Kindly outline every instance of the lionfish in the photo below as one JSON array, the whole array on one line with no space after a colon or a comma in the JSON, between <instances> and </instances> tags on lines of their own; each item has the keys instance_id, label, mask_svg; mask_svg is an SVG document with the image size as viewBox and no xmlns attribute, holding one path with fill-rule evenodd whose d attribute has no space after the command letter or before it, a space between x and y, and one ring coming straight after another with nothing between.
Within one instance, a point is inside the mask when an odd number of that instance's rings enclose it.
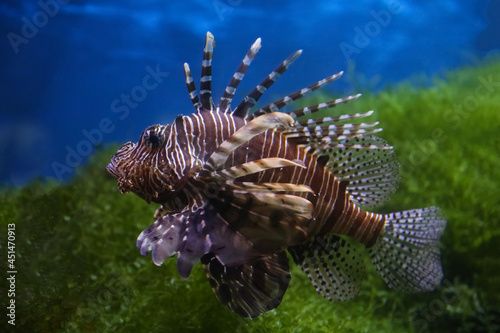
<instances>
[{"instance_id":1,"label":"lionfish","mask_svg":"<svg viewBox=\"0 0 500 333\"><path fill-rule=\"evenodd\" d=\"M211 95L212 55L215 44L213 35L208 31L204 48L199 96L196 90L189 64L183 64L189 96L197 112L187 116L178 116L172 124L149 126L141 135L138 143L126 142L113 157L106 169L117 179L121 193L133 192L146 201L161 204L154 216L155 222L138 236L137 246L143 256L151 250L153 263L160 266L167 257L177 254L177 268L181 277L188 278L194 264L200 260L213 291L220 302L239 315L252 318L277 307L281 302L291 278L287 250L295 263L306 273L319 294L332 301L344 301L357 296L365 273L363 251L367 250L372 262L389 287L407 292L431 291L439 285L443 275L440 261L439 240L446 223L437 207L431 207L386 214L371 213L365 210L385 202L395 190L398 183L398 167L392 147L373 134L381 130L376 122L359 122L358 119L370 116L373 111L316 118L309 116L321 110L332 108L358 98L360 94L337 99L289 112L278 112L285 106L339 78L342 72L330 76L253 112L249 112L259 99L301 54L301 50L294 53L273 71L232 110L231 105L236 90L261 46L261 38L257 39L248 52L216 105Z\"/></svg>"}]
</instances>

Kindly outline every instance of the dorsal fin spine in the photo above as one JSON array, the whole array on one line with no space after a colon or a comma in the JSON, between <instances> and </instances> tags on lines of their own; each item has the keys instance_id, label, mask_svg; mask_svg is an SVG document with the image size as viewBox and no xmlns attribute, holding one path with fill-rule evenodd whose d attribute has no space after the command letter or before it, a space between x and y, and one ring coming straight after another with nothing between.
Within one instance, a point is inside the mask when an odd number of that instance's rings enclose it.
<instances>
[{"instance_id":1,"label":"dorsal fin spine","mask_svg":"<svg viewBox=\"0 0 500 333\"><path fill-rule=\"evenodd\" d=\"M202 108L206 110L212 110L214 106L212 99L211 83L212 77L212 65L211 65L213 53L213 49L215 45L214 36L209 32L207 32L202 64L202 70L200 82L200 93Z\"/></svg>"}]
</instances>

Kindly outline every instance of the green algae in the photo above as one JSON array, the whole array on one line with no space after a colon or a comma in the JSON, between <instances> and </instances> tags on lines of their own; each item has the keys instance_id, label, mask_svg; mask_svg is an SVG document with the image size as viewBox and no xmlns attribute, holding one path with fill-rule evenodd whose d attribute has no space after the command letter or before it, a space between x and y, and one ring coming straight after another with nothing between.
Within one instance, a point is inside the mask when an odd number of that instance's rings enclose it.
<instances>
[{"instance_id":1,"label":"green algae","mask_svg":"<svg viewBox=\"0 0 500 333\"><path fill-rule=\"evenodd\" d=\"M374 94L366 93L358 101L339 108L336 113L360 112L372 109L378 111L370 118L381 122L384 131L380 135L394 146L401 165L401 186L391 201L377 211L386 212L436 205L440 206L449 222L442 239L442 259L445 276L442 286L434 292L412 295L389 290L371 267L359 297L346 303L331 303L317 295L304 273L294 266L290 286L279 308L252 320L240 318L218 303L212 292L200 265L196 265L188 281L179 278L174 259L167 260L162 267L155 266L149 257L142 257L135 245L136 236L151 223L155 208L133 195L120 195L114 180L103 170L117 147L102 148L72 180L63 185L48 181L36 181L22 188L4 188L0 194L1 234L5 236L8 224L16 223L16 330L29 332L183 332L196 331L219 332L424 332L492 332L500 330L500 262L497 258L500 240L500 209L499 205L500 157L500 62L491 61L475 67L465 68L449 73L446 78L435 79L431 87L415 88L410 84L402 84ZM0 242L3 259L7 249L6 236ZM7 300L2 294L2 308L7 307ZM314 99L329 98L323 95ZM4 317L1 326L7 325Z\"/></svg>"}]
</instances>

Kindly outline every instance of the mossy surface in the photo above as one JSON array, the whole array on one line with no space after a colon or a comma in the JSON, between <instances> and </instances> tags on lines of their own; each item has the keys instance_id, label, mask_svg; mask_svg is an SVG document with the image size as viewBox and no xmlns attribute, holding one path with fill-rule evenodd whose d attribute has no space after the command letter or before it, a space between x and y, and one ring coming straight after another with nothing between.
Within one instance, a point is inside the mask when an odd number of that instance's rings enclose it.
<instances>
[{"instance_id":1,"label":"mossy surface","mask_svg":"<svg viewBox=\"0 0 500 333\"><path fill-rule=\"evenodd\" d=\"M379 276L371 268L358 298L345 303L331 303L317 295L304 273L294 266L290 286L279 308L252 320L239 318L217 302L200 266L196 265L189 279L183 281L177 273L175 259L167 260L162 267L155 266L149 257L142 257L135 245L136 236L151 223L155 208L133 195L120 195L113 178L103 170L117 147L102 148L71 181L62 185L48 181L36 181L22 188L4 188L0 195L1 259L7 251L7 224L15 223L16 241L16 329L20 332L184 332L194 331L215 332L470 332L500 332L500 263L498 259L500 236L499 182L500 176L500 62L491 62L450 73L446 79L436 79L432 86L418 89L406 84L387 89L377 94L366 94L357 101L335 111L341 113L377 110L372 118L380 121L384 130L380 135L394 145L401 165L402 182L393 199L377 211L386 212L436 205L441 207L448 221L442 241L442 258L445 278L440 289L429 293L409 295L387 289ZM7 299L2 286L2 309L7 307ZM3 315L1 327L12 329Z\"/></svg>"}]
</instances>

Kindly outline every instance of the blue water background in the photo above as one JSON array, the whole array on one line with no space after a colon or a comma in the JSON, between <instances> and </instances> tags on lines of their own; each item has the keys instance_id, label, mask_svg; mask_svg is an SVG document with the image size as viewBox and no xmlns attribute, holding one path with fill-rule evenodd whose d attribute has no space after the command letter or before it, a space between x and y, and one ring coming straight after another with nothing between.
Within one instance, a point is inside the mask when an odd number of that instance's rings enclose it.
<instances>
[{"instance_id":1,"label":"blue water background","mask_svg":"<svg viewBox=\"0 0 500 333\"><path fill-rule=\"evenodd\" d=\"M51 177L61 181L71 178L76 168L85 162L98 145L111 142L136 141L144 128L155 123L169 123L178 115L194 112L184 82L183 63L188 61L196 79L200 74L202 52L206 31L212 31L216 40L213 65L213 89L216 102L249 47L258 37L262 38L262 48L237 92L234 105L285 58L297 49L304 49L303 55L261 100L263 105L340 70L348 70L361 88L376 90L388 84L394 84L420 73L441 75L452 69L475 62L500 48L500 1L448 1L444 0L406 1L297 1L203 0L187 1L149 0L141 1L83 0L79 1L55 0L4 0L0 6L0 182L19 185L39 176ZM327 88L340 93L354 92L349 80L342 80Z\"/></svg>"}]
</instances>

